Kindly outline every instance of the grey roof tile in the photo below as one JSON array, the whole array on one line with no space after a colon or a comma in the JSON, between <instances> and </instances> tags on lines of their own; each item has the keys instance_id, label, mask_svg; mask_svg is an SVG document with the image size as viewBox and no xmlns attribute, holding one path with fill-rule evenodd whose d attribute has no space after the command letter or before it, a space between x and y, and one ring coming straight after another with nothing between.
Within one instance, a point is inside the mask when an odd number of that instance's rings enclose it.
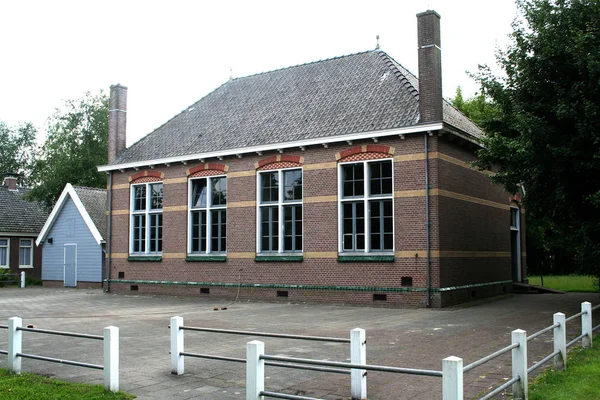
<instances>
[{"instance_id":1,"label":"grey roof tile","mask_svg":"<svg viewBox=\"0 0 600 400\"><path fill-rule=\"evenodd\" d=\"M106 238L106 231L107 219L106 215L107 193L106 189L91 188L89 187L73 186L74 189L93 222L103 238Z\"/></svg>"},{"instance_id":2,"label":"grey roof tile","mask_svg":"<svg viewBox=\"0 0 600 400\"><path fill-rule=\"evenodd\" d=\"M417 125L419 120L418 99L418 79L384 52L375 50L314 62L230 80L121 153L113 163L118 164L279 143L354 133L391 129ZM444 104L444 117L454 126L477 138L482 132L456 110Z\"/></svg>"},{"instance_id":3,"label":"grey roof tile","mask_svg":"<svg viewBox=\"0 0 600 400\"><path fill-rule=\"evenodd\" d=\"M21 187L16 190L9 190L7 186L0 186L0 232L38 234L41 230L49 214L42 204L38 202L29 202L22 197L28 193L30 189Z\"/></svg>"}]
</instances>

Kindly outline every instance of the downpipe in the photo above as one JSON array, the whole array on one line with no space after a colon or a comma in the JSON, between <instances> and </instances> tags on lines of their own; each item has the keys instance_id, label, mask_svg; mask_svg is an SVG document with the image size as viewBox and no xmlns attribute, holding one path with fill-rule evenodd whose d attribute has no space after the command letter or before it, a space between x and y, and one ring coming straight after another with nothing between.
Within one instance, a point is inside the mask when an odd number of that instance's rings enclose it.
<instances>
[{"instance_id":1,"label":"downpipe","mask_svg":"<svg viewBox=\"0 0 600 400\"><path fill-rule=\"evenodd\" d=\"M426 252L427 274L426 306L427 308L431 307L431 260L430 237L430 212L429 197L430 193L429 176L429 160L428 137L431 132L426 132L424 136L424 144L425 166L425 185L426 215Z\"/></svg>"}]
</instances>

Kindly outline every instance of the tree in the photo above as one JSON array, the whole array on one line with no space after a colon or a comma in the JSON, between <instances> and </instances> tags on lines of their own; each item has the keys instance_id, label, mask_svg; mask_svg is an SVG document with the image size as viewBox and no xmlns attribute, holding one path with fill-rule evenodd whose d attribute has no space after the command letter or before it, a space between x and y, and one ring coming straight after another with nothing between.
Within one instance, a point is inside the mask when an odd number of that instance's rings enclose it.
<instances>
[{"instance_id":1,"label":"tree","mask_svg":"<svg viewBox=\"0 0 600 400\"><path fill-rule=\"evenodd\" d=\"M0 120L0 173L13 173L20 174L22 183L27 183L37 155L38 147L36 143L36 138L37 132L34 126L30 123L26 123L20 124L15 127L10 127Z\"/></svg>"},{"instance_id":2,"label":"tree","mask_svg":"<svg viewBox=\"0 0 600 400\"><path fill-rule=\"evenodd\" d=\"M454 106L471 120L481 127L484 127L488 125L495 119L498 112L497 106L483 95L482 93L477 93L474 97L464 100L461 87L459 86L456 91L455 97L448 99Z\"/></svg>"},{"instance_id":3,"label":"tree","mask_svg":"<svg viewBox=\"0 0 600 400\"><path fill-rule=\"evenodd\" d=\"M494 76L488 67L482 66L476 76L481 85L482 94L490 98L499 111L487 126L488 134L477 166L485 169L495 164L500 169L493 179L512 193L522 188L529 226L534 228L546 248L571 255L579 271L591 271L600 276L600 6L598 0L517 0L520 18L515 21L510 45L497 54L497 60L507 76L501 78Z\"/></svg>"},{"instance_id":4,"label":"tree","mask_svg":"<svg viewBox=\"0 0 600 400\"><path fill-rule=\"evenodd\" d=\"M66 184L94 187L106 187L106 178L104 174L97 171L97 165L107 164L108 116L108 97L102 93L94 95L88 92L83 99L66 101L61 109L57 109L53 116L49 118L47 139L42 147L41 154L34 166L32 176L35 186L29 193L29 199L41 201L50 207L55 203Z\"/></svg>"}]
</instances>

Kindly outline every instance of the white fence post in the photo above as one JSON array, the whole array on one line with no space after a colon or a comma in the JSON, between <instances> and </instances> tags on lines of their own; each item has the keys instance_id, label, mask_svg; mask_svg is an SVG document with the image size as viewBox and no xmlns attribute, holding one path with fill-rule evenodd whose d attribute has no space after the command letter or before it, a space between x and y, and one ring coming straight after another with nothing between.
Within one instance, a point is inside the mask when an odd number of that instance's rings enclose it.
<instances>
[{"instance_id":1,"label":"white fence post","mask_svg":"<svg viewBox=\"0 0 600 400\"><path fill-rule=\"evenodd\" d=\"M246 372L246 400L263 400L264 396L259 395L264 389L264 360L260 359L260 355L264 355L264 343L259 341L252 341L247 343Z\"/></svg>"},{"instance_id":2,"label":"white fence post","mask_svg":"<svg viewBox=\"0 0 600 400\"><path fill-rule=\"evenodd\" d=\"M554 351L560 351L560 354L555 355L554 360L555 369L560 370L565 369L567 364L566 341L566 329L565 314L560 312L554 314L553 319L554 324L559 324L559 326L554 329Z\"/></svg>"},{"instance_id":3,"label":"white fence post","mask_svg":"<svg viewBox=\"0 0 600 400\"><path fill-rule=\"evenodd\" d=\"M350 331L351 347L351 363L355 364L366 365L366 334L364 329L356 328ZM366 371L361 369L351 369L351 398L354 400L362 400L367 399L367 384Z\"/></svg>"},{"instance_id":4,"label":"white fence post","mask_svg":"<svg viewBox=\"0 0 600 400\"><path fill-rule=\"evenodd\" d=\"M184 332L181 328L183 325L183 317L176 316L171 318L170 332L171 338L171 373L174 374L179 375L184 373L184 356L179 353L184 352Z\"/></svg>"},{"instance_id":5,"label":"white fence post","mask_svg":"<svg viewBox=\"0 0 600 400\"><path fill-rule=\"evenodd\" d=\"M103 341L104 347L104 388L113 392L119 391L119 328L114 326L109 326L104 328L104 337Z\"/></svg>"},{"instance_id":6,"label":"white fence post","mask_svg":"<svg viewBox=\"0 0 600 400\"><path fill-rule=\"evenodd\" d=\"M22 327L22 319L19 317L13 317L8 320L8 356L7 365L9 373L20 374L21 372L21 364L22 358L16 354L22 352L22 331L16 329Z\"/></svg>"},{"instance_id":7,"label":"white fence post","mask_svg":"<svg viewBox=\"0 0 600 400\"><path fill-rule=\"evenodd\" d=\"M519 346L512 349L512 377L520 376L520 380L513 385L513 393L514 399L528 400L528 380L527 337L526 331L519 329L516 330L512 331L511 338L512 344L519 344Z\"/></svg>"},{"instance_id":8,"label":"white fence post","mask_svg":"<svg viewBox=\"0 0 600 400\"><path fill-rule=\"evenodd\" d=\"M21 277L20 286L21 288L25 288L25 284L26 276L25 271L21 271Z\"/></svg>"},{"instance_id":9,"label":"white fence post","mask_svg":"<svg viewBox=\"0 0 600 400\"><path fill-rule=\"evenodd\" d=\"M443 359L442 371L443 395L443 400L463 400L463 359L455 356L451 356Z\"/></svg>"},{"instance_id":10,"label":"white fence post","mask_svg":"<svg viewBox=\"0 0 600 400\"><path fill-rule=\"evenodd\" d=\"M592 329L592 306L590 302L583 302L581 305L581 310L584 314L583 313L581 317L582 335L586 335L582 339L582 348L588 348L592 346L592 336L593 338Z\"/></svg>"}]
</instances>

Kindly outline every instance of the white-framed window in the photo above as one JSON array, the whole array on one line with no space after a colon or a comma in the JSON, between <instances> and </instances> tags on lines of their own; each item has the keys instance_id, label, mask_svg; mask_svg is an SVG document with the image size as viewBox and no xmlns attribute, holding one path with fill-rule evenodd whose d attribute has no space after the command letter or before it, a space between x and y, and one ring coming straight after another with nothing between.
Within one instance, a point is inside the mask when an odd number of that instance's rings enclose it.
<instances>
[{"instance_id":1,"label":"white-framed window","mask_svg":"<svg viewBox=\"0 0 600 400\"><path fill-rule=\"evenodd\" d=\"M257 190L258 195L257 236L257 253L301 253L303 248L303 208L302 177L303 173L301 168L291 168L274 170L260 171L258 175Z\"/></svg>"},{"instance_id":2,"label":"white-framed window","mask_svg":"<svg viewBox=\"0 0 600 400\"><path fill-rule=\"evenodd\" d=\"M226 176L207 176L209 177L196 178L190 179L188 191L189 195L188 206L189 211L188 220L188 254L226 254L227 228L226 210L227 202L227 185Z\"/></svg>"},{"instance_id":3,"label":"white-framed window","mask_svg":"<svg viewBox=\"0 0 600 400\"><path fill-rule=\"evenodd\" d=\"M394 244L393 166L391 158L365 161L340 163L338 167L339 184L338 188L339 208L339 253L345 253L394 252Z\"/></svg>"},{"instance_id":4,"label":"white-framed window","mask_svg":"<svg viewBox=\"0 0 600 400\"><path fill-rule=\"evenodd\" d=\"M19 246L19 268L33 268L33 239L20 239Z\"/></svg>"},{"instance_id":5,"label":"white-framed window","mask_svg":"<svg viewBox=\"0 0 600 400\"><path fill-rule=\"evenodd\" d=\"M151 182L131 185L130 222L130 253L135 255L154 254L158 254L162 253L162 235L163 217L162 213L163 203L163 186L162 182Z\"/></svg>"},{"instance_id":6,"label":"white-framed window","mask_svg":"<svg viewBox=\"0 0 600 400\"><path fill-rule=\"evenodd\" d=\"M10 260L10 239L8 238L0 238L0 268L9 268Z\"/></svg>"}]
</instances>

